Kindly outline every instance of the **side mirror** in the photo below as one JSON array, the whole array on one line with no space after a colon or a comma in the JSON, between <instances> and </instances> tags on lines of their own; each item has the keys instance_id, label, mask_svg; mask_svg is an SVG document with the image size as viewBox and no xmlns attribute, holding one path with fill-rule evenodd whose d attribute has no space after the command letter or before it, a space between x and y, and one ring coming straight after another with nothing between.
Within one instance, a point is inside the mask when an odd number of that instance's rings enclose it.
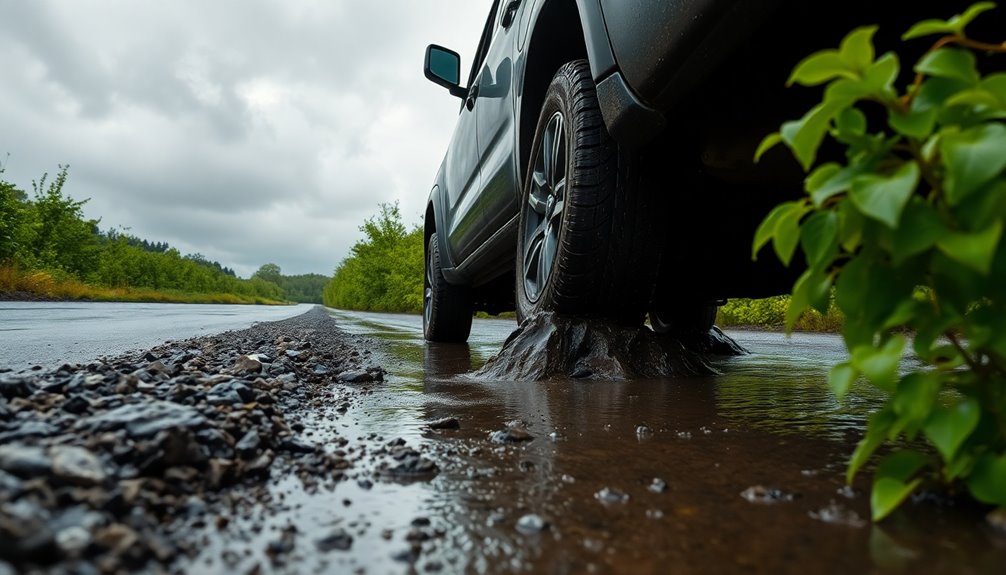
<instances>
[{"instance_id":1,"label":"side mirror","mask_svg":"<svg viewBox=\"0 0 1006 575\"><path fill-rule=\"evenodd\" d=\"M463 99L467 94L467 90L460 87L460 57L456 52L440 46L431 44L426 48L424 67L424 73L427 79L448 89L452 95Z\"/></svg>"}]
</instances>

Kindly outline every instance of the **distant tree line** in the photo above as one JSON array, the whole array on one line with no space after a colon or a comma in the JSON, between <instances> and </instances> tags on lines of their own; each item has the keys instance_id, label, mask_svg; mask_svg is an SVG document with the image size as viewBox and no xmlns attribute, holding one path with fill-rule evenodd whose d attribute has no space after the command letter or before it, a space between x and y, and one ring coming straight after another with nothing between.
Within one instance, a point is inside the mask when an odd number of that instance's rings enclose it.
<instances>
[{"instance_id":1,"label":"distant tree line","mask_svg":"<svg viewBox=\"0 0 1006 575\"><path fill-rule=\"evenodd\" d=\"M365 235L351 249L350 255L339 264L330 283L324 288L324 303L329 306L346 309L403 312L418 312L422 310L424 261L423 230L418 224L410 230L401 222L401 215L397 204L381 204L379 214L366 220L360 229Z\"/></svg>"},{"instance_id":2,"label":"distant tree line","mask_svg":"<svg viewBox=\"0 0 1006 575\"><path fill-rule=\"evenodd\" d=\"M164 242L151 242L116 230L100 231L99 220L85 219L82 208L88 200L77 201L62 192L67 180L68 166L61 166L57 176L50 182L46 174L38 181L32 181L33 197L0 177L0 267L44 271L54 275L108 288L143 288L199 293L230 294L274 300L319 301L326 278L322 276L266 277L256 274L250 279L238 278L233 270L197 254L184 255Z\"/></svg>"}]
</instances>

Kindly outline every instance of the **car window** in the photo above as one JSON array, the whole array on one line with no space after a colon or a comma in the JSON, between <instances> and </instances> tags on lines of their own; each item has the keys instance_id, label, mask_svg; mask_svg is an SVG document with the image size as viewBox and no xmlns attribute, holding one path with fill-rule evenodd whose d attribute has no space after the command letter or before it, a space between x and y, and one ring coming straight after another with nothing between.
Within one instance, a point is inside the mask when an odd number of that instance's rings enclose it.
<instances>
[{"instance_id":1,"label":"car window","mask_svg":"<svg viewBox=\"0 0 1006 575\"><path fill-rule=\"evenodd\" d=\"M492 8L489 13L478 47L469 76L468 85L470 88L477 78L479 71L486 56L495 31L495 26L500 5L500 0L494 0Z\"/></svg>"}]
</instances>

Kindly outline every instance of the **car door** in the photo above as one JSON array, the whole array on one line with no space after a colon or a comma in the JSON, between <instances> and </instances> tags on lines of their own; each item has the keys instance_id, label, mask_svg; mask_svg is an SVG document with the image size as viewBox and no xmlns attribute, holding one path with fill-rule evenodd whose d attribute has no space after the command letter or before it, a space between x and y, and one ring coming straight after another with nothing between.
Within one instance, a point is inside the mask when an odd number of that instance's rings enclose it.
<instances>
[{"instance_id":1,"label":"car door","mask_svg":"<svg viewBox=\"0 0 1006 575\"><path fill-rule=\"evenodd\" d=\"M514 115L513 60L518 30L516 10L522 5L520 1L504 0L498 7L492 39L478 77L477 125L479 149L479 159L482 175L484 221L482 242L498 231L517 214L517 196L518 180L515 154L516 140L516 129Z\"/></svg>"},{"instance_id":2,"label":"car door","mask_svg":"<svg viewBox=\"0 0 1006 575\"><path fill-rule=\"evenodd\" d=\"M469 77L469 94L462 104L446 160L445 172L446 198L446 224L453 263L459 264L483 243L484 211L480 194L483 187L479 159L477 124L477 113L480 102L478 80L481 67L491 42L500 0L495 0L482 34Z\"/></svg>"}]
</instances>

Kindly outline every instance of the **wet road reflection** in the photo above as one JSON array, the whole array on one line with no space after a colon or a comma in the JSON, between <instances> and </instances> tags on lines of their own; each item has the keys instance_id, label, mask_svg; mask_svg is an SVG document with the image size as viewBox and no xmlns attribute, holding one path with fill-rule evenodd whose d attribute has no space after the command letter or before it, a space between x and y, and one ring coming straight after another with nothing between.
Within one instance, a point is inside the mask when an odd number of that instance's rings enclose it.
<instances>
[{"instance_id":1,"label":"wet road reflection","mask_svg":"<svg viewBox=\"0 0 1006 575\"><path fill-rule=\"evenodd\" d=\"M879 526L869 525L868 478L861 478L852 490L843 486L844 468L867 415L881 399L860 387L844 405L835 401L825 385L828 367L845 356L841 340L835 336L732 332L752 355L718 360L719 377L626 381L553 380L534 384L476 380L466 374L496 352L515 325L512 321L477 321L468 345L425 345L419 317L330 311L345 330L381 341L373 350L390 373L387 383L340 419L340 435L386 441L399 437L424 449L442 468L433 480L405 485L380 482L368 490L344 481L327 495L302 492L290 496L305 509L298 521L320 528L347 515L341 499L351 500L350 515L365 523L352 551L329 560L340 569L378 573L407 571L577 573L847 573L854 572L999 573L1006 562L1006 539L985 527L981 509L932 497L919 498ZM492 433L522 421L532 440L507 442ZM433 431L425 425L444 417L457 417L460 430ZM417 520L429 522L433 537L409 542ZM548 526L541 530L516 528L527 515L538 515Z\"/></svg>"}]
</instances>

